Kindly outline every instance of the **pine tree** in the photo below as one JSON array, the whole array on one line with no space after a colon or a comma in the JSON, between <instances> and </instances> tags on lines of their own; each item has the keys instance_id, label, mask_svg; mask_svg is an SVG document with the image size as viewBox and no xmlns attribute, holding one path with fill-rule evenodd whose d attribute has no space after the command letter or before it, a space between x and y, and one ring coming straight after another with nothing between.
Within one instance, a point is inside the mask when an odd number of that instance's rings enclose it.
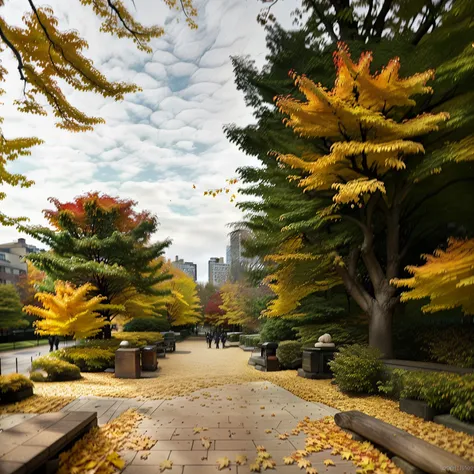
<instances>
[{"instance_id":1,"label":"pine tree","mask_svg":"<svg viewBox=\"0 0 474 474\"><path fill-rule=\"evenodd\" d=\"M39 115L47 115L48 111L43 104L43 98L47 102L57 120L57 127L74 132L90 130L97 124L105 122L101 118L89 116L74 106L68 99L62 88L62 83L66 83L77 91L91 91L104 97L110 97L117 101L122 100L125 94L138 91L138 86L121 82L111 82L82 54L88 47L87 41L75 30L62 31L59 26L59 21L51 7L45 6L37 6L35 0L27 0L29 9L22 18L20 26L16 21L9 22L4 16L0 17L0 41L2 52L6 51L15 59L18 76L22 84L23 94L13 102L19 111ZM101 22L100 31L121 38L126 38L133 41L141 51L152 52L150 41L163 35L165 29L156 25L147 27L138 22L131 11L119 0L81 0L82 6L91 8ZM36 137L7 139L0 131L0 151L2 158L0 165L0 183L14 186L29 187L34 183L22 175L8 172L5 165L21 156L29 155L33 146L41 144L42 140ZM191 0L165 0L164 3L171 9L182 9L189 27L197 28L194 18L198 14ZM26 218L11 218L0 212L0 225L12 225L26 220ZM0 66L0 81L4 81L9 71L3 66ZM0 193L0 200L5 199L5 193ZM0 89L0 94L4 93L4 89ZM4 120L0 116L0 124Z\"/></svg>"},{"instance_id":2,"label":"pine tree","mask_svg":"<svg viewBox=\"0 0 474 474\"><path fill-rule=\"evenodd\" d=\"M5 329L15 328L22 324L20 322L22 319L22 306L18 292L14 285L8 284L2 285L0 287L0 328Z\"/></svg>"},{"instance_id":3,"label":"pine tree","mask_svg":"<svg viewBox=\"0 0 474 474\"><path fill-rule=\"evenodd\" d=\"M304 140L289 137L288 130L281 126L272 102L275 95L295 94L287 74L288 70L294 69L329 88L336 78L330 67L332 53L339 39L346 40L355 56L368 49L374 50L374 71L395 55L401 56L404 77L424 69L436 68L436 77L431 84L435 92L404 110L406 120L424 113L447 111L452 118L444 129L420 140L426 153L410 157L406 170L398 172L400 177L418 180L410 190L400 215L398 268L415 261L420 253L435 248L448 234L448 224L473 226L465 218L472 212L469 205L474 175L471 164L454 163L463 158L461 152L466 144L469 156L473 112L471 99L473 31L469 26L474 14L474 4L466 0L436 4L425 1L403 2L358 2L359 9L349 8L344 15L336 16L332 0L310 0L303 2L310 18L300 30L288 33L276 24L267 24L269 53L266 66L260 71L247 58L233 58L237 86L244 91L247 104L254 108L257 124L242 128L227 126L227 136L247 153L257 156L261 166L240 169L241 194L259 198L238 204L246 213L246 225L254 231L256 238L246 249L254 255L267 258L267 274L288 270L283 263L271 260L271 255L283 253L286 243L298 242L299 250L292 258L298 283L287 274L288 279L298 287L328 281L327 256L331 251L345 249L344 256L345 267L356 277L359 286L374 300L374 288L368 271L360 256L362 241L360 226L352 221L326 222L317 212L332 205L333 190L300 192L297 180L288 182L287 177L298 173L267 154L272 150L301 157L303 153L327 155L332 141L315 138ZM378 210L373 229L373 250L383 270L387 269L387 226ZM301 312L303 303L318 293L313 293L286 308L296 313ZM390 355L390 321L386 321L384 351ZM299 253L323 258L301 260ZM420 10L425 12L421 24L417 20ZM345 23L336 30L333 25L340 21ZM304 100L304 95L296 94L297 99ZM459 193L467 198L459 201ZM307 282L305 274L311 275Z\"/></svg>"},{"instance_id":4,"label":"pine tree","mask_svg":"<svg viewBox=\"0 0 474 474\"><path fill-rule=\"evenodd\" d=\"M39 335L46 336L52 335L65 336L72 336L75 340L94 336L100 332L106 323L106 317L100 316L101 302L106 298L102 296L87 297L93 288L93 284L87 283L77 288L68 282L57 281L55 285L55 294L47 293L37 293L36 297L43 307L31 306L25 306L22 310L39 318L34 324Z\"/></svg>"},{"instance_id":5,"label":"pine tree","mask_svg":"<svg viewBox=\"0 0 474 474\"><path fill-rule=\"evenodd\" d=\"M92 294L106 297L100 312L109 324L118 314L127 315L127 306L139 304L136 295L162 296L153 286L171 277L160 269L163 263L159 258L170 244L169 240L150 244L150 238L156 230L158 223L156 217L145 211L138 213L133 209L136 203L130 200L124 200L95 192L79 196L72 202L62 203L55 199L50 200L56 209L44 211L46 217L53 228L37 227L29 227L26 232L52 249L47 252L28 255L28 260L54 280L68 281L78 286L90 282L94 287ZM111 338L110 324L104 325L104 337ZM129 317L133 317L136 313L132 311Z\"/></svg>"}]
</instances>

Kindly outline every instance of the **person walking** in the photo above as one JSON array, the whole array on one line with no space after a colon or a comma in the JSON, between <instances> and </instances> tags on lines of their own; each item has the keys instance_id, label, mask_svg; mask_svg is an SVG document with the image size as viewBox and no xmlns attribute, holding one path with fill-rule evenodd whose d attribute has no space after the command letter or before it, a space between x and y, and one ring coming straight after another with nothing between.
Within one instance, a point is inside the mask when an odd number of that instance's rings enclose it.
<instances>
[{"instance_id":1,"label":"person walking","mask_svg":"<svg viewBox=\"0 0 474 474\"><path fill-rule=\"evenodd\" d=\"M48 338L48 342L50 347L50 351L48 352L53 352L54 340L54 338L51 334Z\"/></svg>"},{"instance_id":2,"label":"person walking","mask_svg":"<svg viewBox=\"0 0 474 474\"><path fill-rule=\"evenodd\" d=\"M219 349L220 336L218 332L216 332L214 340L216 345L216 349Z\"/></svg>"},{"instance_id":3,"label":"person walking","mask_svg":"<svg viewBox=\"0 0 474 474\"><path fill-rule=\"evenodd\" d=\"M206 341L209 349L212 345L213 336L211 332L207 332L206 335Z\"/></svg>"},{"instance_id":4,"label":"person walking","mask_svg":"<svg viewBox=\"0 0 474 474\"><path fill-rule=\"evenodd\" d=\"M59 343L60 341L58 336L55 336L54 340L55 350L57 351L59 348Z\"/></svg>"},{"instance_id":5,"label":"person walking","mask_svg":"<svg viewBox=\"0 0 474 474\"><path fill-rule=\"evenodd\" d=\"M226 332L223 332L221 336L222 348L225 348L225 344L227 339L227 335Z\"/></svg>"}]
</instances>

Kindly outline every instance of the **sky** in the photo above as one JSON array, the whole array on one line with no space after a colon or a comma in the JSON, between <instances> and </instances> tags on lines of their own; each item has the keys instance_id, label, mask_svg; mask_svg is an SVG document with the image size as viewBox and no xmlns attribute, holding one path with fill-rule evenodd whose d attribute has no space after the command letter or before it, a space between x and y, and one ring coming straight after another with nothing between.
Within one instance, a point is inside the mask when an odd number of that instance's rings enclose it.
<instances>
[{"instance_id":1,"label":"sky","mask_svg":"<svg viewBox=\"0 0 474 474\"><path fill-rule=\"evenodd\" d=\"M179 257L197 264L199 281L207 281L207 263L210 257L224 257L230 229L226 225L241 218L240 211L224 195L213 199L202 195L206 189L222 187L227 179L236 177L236 167L256 163L255 158L246 156L225 138L222 128L226 123L247 124L253 121L251 110L245 107L242 93L235 87L230 55L250 55L260 66L264 64L266 51L264 28L255 20L263 5L257 0L196 0L198 30L189 30L180 12L170 12L161 0L135 0L136 8L128 1L137 18L145 24L164 24L165 35L152 42L153 54L139 52L131 41L121 40L99 32L99 22L89 8L72 1L48 0L48 5L53 7L62 29L77 29L89 43L87 55L108 79L134 82L142 87L142 92L127 95L123 102L115 102L90 93L77 92L64 85L69 100L84 112L105 118L106 123L89 132L76 134L56 128L52 117L38 117L20 113L13 106L13 100L21 95L21 85L13 57L8 51L1 54L2 63L9 71L0 115L4 117L3 132L6 137L37 136L46 142L35 148L31 156L21 158L9 168L34 180L36 184L29 189L9 188L1 209L9 216L27 216L33 225L47 225L41 210L51 208L47 198L54 197L66 202L85 192L96 191L137 201L137 210L149 210L158 216L160 227L153 240L173 239L165 255L169 258ZM280 0L271 10L283 26L291 27L290 13L298 4L298 0ZM7 3L1 10L2 16L11 22L19 22L28 5L25 0ZM22 236L13 228L0 228L0 243L23 237L31 244L40 244L27 236Z\"/></svg>"}]
</instances>

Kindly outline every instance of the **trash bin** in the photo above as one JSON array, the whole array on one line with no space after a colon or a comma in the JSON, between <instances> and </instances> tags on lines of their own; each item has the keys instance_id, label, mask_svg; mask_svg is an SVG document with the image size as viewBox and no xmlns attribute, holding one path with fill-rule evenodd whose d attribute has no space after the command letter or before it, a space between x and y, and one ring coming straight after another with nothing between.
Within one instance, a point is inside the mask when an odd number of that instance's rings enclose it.
<instances>
[{"instance_id":1,"label":"trash bin","mask_svg":"<svg viewBox=\"0 0 474 474\"><path fill-rule=\"evenodd\" d=\"M157 345L150 345L143 348L142 353L142 371L156 371L158 363L157 360Z\"/></svg>"},{"instance_id":2,"label":"trash bin","mask_svg":"<svg viewBox=\"0 0 474 474\"><path fill-rule=\"evenodd\" d=\"M140 378L141 374L140 361L140 349L136 348L118 348L115 354L115 377L120 378Z\"/></svg>"}]
</instances>

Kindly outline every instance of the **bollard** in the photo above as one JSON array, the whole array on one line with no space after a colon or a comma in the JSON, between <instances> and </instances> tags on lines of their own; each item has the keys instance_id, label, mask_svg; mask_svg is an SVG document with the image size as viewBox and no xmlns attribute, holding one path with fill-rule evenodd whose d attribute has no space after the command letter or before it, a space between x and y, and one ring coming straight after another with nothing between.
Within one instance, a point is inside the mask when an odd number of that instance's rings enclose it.
<instances>
[{"instance_id":1,"label":"bollard","mask_svg":"<svg viewBox=\"0 0 474 474\"><path fill-rule=\"evenodd\" d=\"M1 364L1 357L0 360L0 375L2 375Z\"/></svg>"},{"instance_id":2,"label":"bollard","mask_svg":"<svg viewBox=\"0 0 474 474\"><path fill-rule=\"evenodd\" d=\"M16 372L18 375L18 358L15 358L16 366Z\"/></svg>"}]
</instances>

